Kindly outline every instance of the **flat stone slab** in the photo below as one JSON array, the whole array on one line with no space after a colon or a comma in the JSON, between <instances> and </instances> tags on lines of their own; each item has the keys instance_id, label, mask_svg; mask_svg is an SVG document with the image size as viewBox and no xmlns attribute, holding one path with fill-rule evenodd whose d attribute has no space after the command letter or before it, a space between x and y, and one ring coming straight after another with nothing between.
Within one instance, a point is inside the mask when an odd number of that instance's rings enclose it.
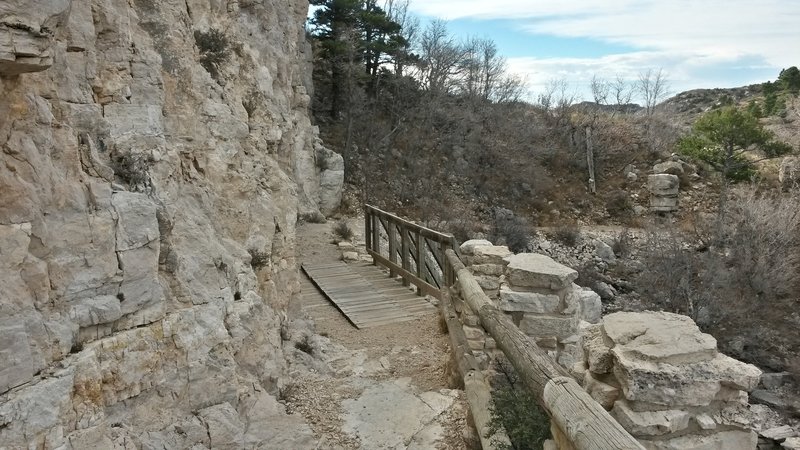
<instances>
[{"instance_id":1,"label":"flat stone slab","mask_svg":"<svg viewBox=\"0 0 800 450\"><path fill-rule=\"evenodd\" d=\"M471 262L473 264L493 264L506 265L506 258L514 254L508 248L507 246L496 246L492 245L486 246L482 246L478 245L478 246L473 247L473 254Z\"/></svg>"},{"instance_id":2,"label":"flat stone slab","mask_svg":"<svg viewBox=\"0 0 800 450\"><path fill-rule=\"evenodd\" d=\"M443 428L435 422L437 418L454 404L455 397L436 392L419 393L411 384L407 377L396 380L387 380L367 387L358 398L341 402L344 415L343 431L359 439L366 448L387 449L406 448L412 440L423 438L423 442L416 441L417 448L436 448L437 441L441 440Z\"/></svg>"},{"instance_id":3,"label":"flat stone slab","mask_svg":"<svg viewBox=\"0 0 800 450\"><path fill-rule=\"evenodd\" d=\"M712 336L701 332L697 326L689 317L665 312L644 312L640 313L620 312L603 317L603 329L606 336L611 339L618 349L625 353L627 357L672 364L685 364L711 360L717 355L717 342Z\"/></svg>"},{"instance_id":4,"label":"flat stone slab","mask_svg":"<svg viewBox=\"0 0 800 450\"><path fill-rule=\"evenodd\" d=\"M757 435L751 431L730 430L704 436L696 435L691 435L683 436L667 440L657 440L649 441L640 439L640 443L648 450L707 450L711 449L728 450L752 450L756 448L757 442Z\"/></svg>"},{"instance_id":5,"label":"flat stone slab","mask_svg":"<svg viewBox=\"0 0 800 450\"><path fill-rule=\"evenodd\" d=\"M790 437L796 437L799 433L792 428L791 426L787 425L783 425L783 426L771 428L767 430L761 431L759 434L769 439L780 441Z\"/></svg>"},{"instance_id":6,"label":"flat stone slab","mask_svg":"<svg viewBox=\"0 0 800 450\"><path fill-rule=\"evenodd\" d=\"M528 336L537 337L554 337L558 339L563 339L575 334L576 328L576 322L573 318L561 316L555 317L526 313L520 322L519 329Z\"/></svg>"},{"instance_id":7,"label":"flat stone slab","mask_svg":"<svg viewBox=\"0 0 800 450\"><path fill-rule=\"evenodd\" d=\"M492 242L484 239L473 239L463 242L459 248L462 255L466 255L470 256L474 254L474 248L478 246L493 246Z\"/></svg>"},{"instance_id":8,"label":"flat stone slab","mask_svg":"<svg viewBox=\"0 0 800 450\"><path fill-rule=\"evenodd\" d=\"M689 424L690 416L689 412L678 410L670 410L638 412L634 411L628 407L625 401L616 401L610 414L628 431L635 436L655 436L673 433L687 428Z\"/></svg>"},{"instance_id":9,"label":"flat stone slab","mask_svg":"<svg viewBox=\"0 0 800 450\"><path fill-rule=\"evenodd\" d=\"M724 388L730 388L741 391L752 391L758 384L761 372L757 367L738 361L723 354L718 354L714 359L690 364L675 365L632 358L620 347L615 347L611 351L615 359L613 373L621 385L626 399L636 401L672 406L704 406L717 399L717 395Z\"/></svg>"},{"instance_id":10,"label":"flat stone slab","mask_svg":"<svg viewBox=\"0 0 800 450\"><path fill-rule=\"evenodd\" d=\"M512 290L506 286L501 286L499 294L500 298L499 308L506 312L527 312L543 314L559 312L561 300L557 295L549 294L543 294L532 292L520 292Z\"/></svg>"},{"instance_id":11,"label":"flat stone slab","mask_svg":"<svg viewBox=\"0 0 800 450\"><path fill-rule=\"evenodd\" d=\"M558 263L548 256L532 253L523 253L506 257L505 260L508 264L506 271L507 280L511 285L520 287L545 288L557 291L570 287L572 282L578 277L577 271Z\"/></svg>"}]
</instances>

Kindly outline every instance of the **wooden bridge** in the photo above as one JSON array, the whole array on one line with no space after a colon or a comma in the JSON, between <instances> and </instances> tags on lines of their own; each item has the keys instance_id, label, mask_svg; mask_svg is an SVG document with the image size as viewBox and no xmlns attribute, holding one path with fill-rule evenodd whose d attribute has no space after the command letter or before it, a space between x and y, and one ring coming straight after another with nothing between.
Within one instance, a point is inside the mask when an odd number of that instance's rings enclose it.
<instances>
[{"instance_id":1,"label":"wooden bridge","mask_svg":"<svg viewBox=\"0 0 800 450\"><path fill-rule=\"evenodd\" d=\"M419 297L426 295L439 299L440 311L446 321L454 357L464 384L473 420L481 436L483 449L495 448L495 444L486 437L489 419L490 388L469 346L456 309L468 308L480 318L481 325L496 342L527 387L536 397L550 417L553 437L560 449L599 450L644 448L592 398L587 394L569 374L519 329L507 315L494 306L459 258L454 237L419 225L366 204L365 209L365 240L367 252L372 256L375 266L363 264L333 264L325 266L303 265L304 270L356 327L374 326L412 319L421 314L431 314L436 310ZM388 269L388 275L375 267L379 265ZM393 281L398 275L403 282ZM415 292L408 290L413 285Z\"/></svg>"}]
</instances>

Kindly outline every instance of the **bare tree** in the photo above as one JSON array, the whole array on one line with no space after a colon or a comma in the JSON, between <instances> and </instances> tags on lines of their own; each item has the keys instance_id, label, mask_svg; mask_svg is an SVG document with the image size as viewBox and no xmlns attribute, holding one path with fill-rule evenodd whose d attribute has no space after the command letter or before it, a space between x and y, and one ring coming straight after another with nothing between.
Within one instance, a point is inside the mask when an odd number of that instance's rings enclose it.
<instances>
[{"instance_id":1,"label":"bare tree","mask_svg":"<svg viewBox=\"0 0 800 450\"><path fill-rule=\"evenodd\" d=\"M644 104L646 114L649 118L654 114L656 105L662 101L668 94L669 90L669 85L666 74L661 67L657 71L652 69L640 73L636 85L636 89L641 96Z\"/></svg>"},{"instance_id":2,"label":"bare tree","mask_svg":"<svg viewBox=\"0 0 800 450\"><path fill-rule=\"evenodd\" d=\"M429 91L435 93L450 92L456 77L461 74L464 55L463 49L448 32L446 22L439 20L435 20L428 25L421 35L419 44L420 58L418 77L423 87Z\"/></svg>"},{"instance_id":3,"label":"bare tree","mask_svg":"<svg viewBox=\"0 0 800 450\"><path fill-rule=\"evenodd\" d=\"M618 111L623 111L626 106L630 104L633 96L635 86L627 81L618 74L613 81L609 83L610 94L613 98L615 105L614 111L612 114L612 118Z\"/></svg>"},{"instance_id":4,"label":"bare tree","mask_svg":"<svg viewBox=\"0 0 800 450\"><path fill-rule=\"evenodd\" d=\"M567 117L570 106L577 100L577 95L564 78L559 79L551 79L546 83L544 91L538 96L537 101L538 105L543 109L545 113L551 116L555 119L556 124L559 124Z\"/></svg>"},{"instance_id":5,"label":"bare tree","mask_svg":"<svg viewBox=\"0 0 800 450\"><path fill-rule=\"evenodd\" d=\"M590 88L594 103L601 106L607 105L610 93L611 93L611 82L600 77L594 74L590 82Z\"/></svg>"},{"instance_id":6,"label":"bare tree","mask_svg":"<svg viewBox=\"0 0 800 450\"><path fill-rule=\"evenodd\" d=\"M511 74L504 74L491 93L491 100L498 103L508 103L517 102L521 100L527 88L527 79Z\"/></svg>"}]
</instances>

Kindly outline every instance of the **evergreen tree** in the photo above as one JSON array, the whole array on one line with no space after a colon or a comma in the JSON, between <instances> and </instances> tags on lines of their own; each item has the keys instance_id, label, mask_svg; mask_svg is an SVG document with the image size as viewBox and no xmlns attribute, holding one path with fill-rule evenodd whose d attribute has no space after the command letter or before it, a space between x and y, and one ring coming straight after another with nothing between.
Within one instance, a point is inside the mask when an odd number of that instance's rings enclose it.
<instances>
[{"instance_id":1,"label":"evergreen tree","mask_svg":"<svg viewBox=\"0 0 800 450\"><path fill-rule=\"evenodd\" d=\"M782 88L790 92L792 94L797 96L800 91L800 71L795 65L786 69L784 69L780 72L778 80Z\"/></svg>"},{"instance_id":2,"label":"evergreen tree","mask_svg":"<svg viewBox=\"0 0 800 450\"><path fill-rule=\"evenodd\" d=\"M694 123L692 134L682 139L678 144L681 152L705 161L723 173L726 178L737 180L745 179L752 175L752 163L744 156L744 152L752 147L760 148L768 159L791 152L792 148L783 142L776 141L773 133L763 128L756 117L731 105L708 112Z\"/></svg>"}]
</instances>

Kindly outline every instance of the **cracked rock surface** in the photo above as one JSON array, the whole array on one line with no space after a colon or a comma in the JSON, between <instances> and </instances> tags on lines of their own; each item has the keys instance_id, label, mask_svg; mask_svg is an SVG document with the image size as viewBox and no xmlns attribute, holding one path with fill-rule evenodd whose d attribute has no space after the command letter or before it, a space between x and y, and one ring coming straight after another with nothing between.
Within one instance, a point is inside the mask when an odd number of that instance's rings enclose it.
<instances>
[{"instance_id":1,"label":"cracked rock surface","mask_svg":"<svg viewBox=\"0 0 800 450\"><path fill-rule=\"evenodd\" d=\"M340 156L324 149L308 116L310 57L303 26L309 8L306 0L215 1L189 0L1 0L0 9L0 447L50 449L125 448L315 448L311 430L299 417L288 415L276 398L288 377L281 332L287 310L299 291L295 249L296 217L335 207L337 187ZM212 30L223 33L227 42L220 66L209 72L195 36ZM329 173L321 174L314 158L325 157Z\"/></svg>"}]
</instances>

